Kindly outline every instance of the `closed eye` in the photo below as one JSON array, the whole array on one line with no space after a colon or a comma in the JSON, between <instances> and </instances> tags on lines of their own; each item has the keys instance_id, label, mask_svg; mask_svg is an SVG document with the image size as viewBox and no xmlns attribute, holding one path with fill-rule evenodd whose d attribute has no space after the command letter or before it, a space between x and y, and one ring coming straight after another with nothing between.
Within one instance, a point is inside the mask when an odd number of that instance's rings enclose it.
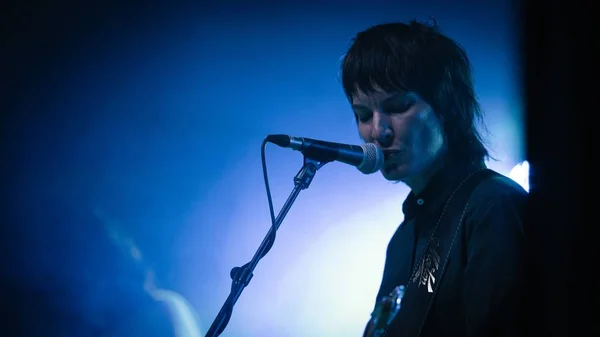
<instances>
[{"instance_id":1,"label":"closed eye","mask_svg":"<svg viewBox=\"0 0 600 337\"><path fill-rule=\"evenodd\" d=\"M413 103L409 103L409 104L398 105L398 106L387 107L385 111L390 114L396 114L403 113L409 110L413 105Z\"/></svg>"},{"instance_id":2,"label":"closed eye","mask_svg":"<svg viewBox=\"0 0 600 337\"><path fill-rule=\"evenodd\" d=\"M372 114L355 114L358 121L362 123L365 123L372 119Z\"/></svg>"},{"instance_id":3,"label":"closed eye","mask_svg":"<svg viewBox=\"0 0 600 337\"><path fill-rule=\"evenodd\" d=\"M372 117L372 112L368 109L362 106L353 106L354 113L357 120L363 123L368 122Z\"/></svg>"}]
</instances>

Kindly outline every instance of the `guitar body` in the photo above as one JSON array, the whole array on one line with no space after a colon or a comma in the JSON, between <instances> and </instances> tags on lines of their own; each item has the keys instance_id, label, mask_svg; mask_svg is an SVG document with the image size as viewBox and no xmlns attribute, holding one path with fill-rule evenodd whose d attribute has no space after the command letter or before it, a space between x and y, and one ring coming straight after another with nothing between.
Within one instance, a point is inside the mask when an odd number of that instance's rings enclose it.
<instances>
[{"instance_id":1,"label":"guitar body","mask_svg":"<svg viewBox=\"0 0 600 337\"><path fill-rule=\"evenodd\" d=\"M383 297L377 304L371 316L371 318L363 334L363 337L383 337L392 321L394 320L401 307L401 301L405 292L405 286L398 286L387 296Z\"/></svg>"}]
</instances>

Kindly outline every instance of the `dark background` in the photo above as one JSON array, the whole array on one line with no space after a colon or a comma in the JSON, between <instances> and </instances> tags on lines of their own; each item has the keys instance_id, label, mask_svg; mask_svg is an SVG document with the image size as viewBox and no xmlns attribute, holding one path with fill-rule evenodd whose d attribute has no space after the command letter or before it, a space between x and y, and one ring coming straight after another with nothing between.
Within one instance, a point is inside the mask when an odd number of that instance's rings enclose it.
<instances>
[{"instance_id":1,"label":"dark background","mask_svg":"<svg viewBox=\"0 0 600 337\"><path fill-rule=\"evenodd\" d=\"M583 136L582 119L588 97L594 97L591 87L579 79L591 76L591 68L585 67L592 58L584 46L591 41L591 20L584 19L590 9L575 6L575 2L552 0L539 5L531 1L523 2L521 46L526 59L523 75L526 90L527 158L533 167L530 178L531 198L529 226L533 260L539 262L531 268L531 296L527 302L531 309L527 326L532 333L548 336L567 336L570 325L583 326L574 318L579 317L585 323L586 316L575 313L576 301L591 297L582 289L594 287L593 266L576 269L572 263L576 257L589 255L572 249L584 247L572 239L581 237L583 201L581 180L584 176L582 170ZM114 22L114 31L106 31L106 42L127 24L152 26L143 14L149 6L131 2L118 4L91 0L84 5L57 1L46 4L23 1L11 4L0 12L2 31L0 101L2 105L1 164L3 177L2 278L3 285L1 301L7 336L20 336L23 325L32 324L46 326L69 324L71 318L52 316L63 303L17 277L23 252L19 248L25 239L15 229L32 219L31 208L22 207L19 196L22 188L14 184L27 168L20 159L28 147L23 127L32 117L40 123L49 122L58 116L36 114L36 109L17 109L28 96L37 79L43 76L61 76L52 72L62 68L72 42L96 31L97 26L106 24L107 17ZM59 214L68 213L70 218L93 221L85 211L72 210L72 205L57 203L51 212L39 212L45 221L58 221ZM161 4L152 10L167 12L175 7ZM206 15L219 15L219 10L204 6ZM138 271L131 273L131 282L138 282ZM52 97L54 88L48 87L47 94ZM105 247L99 246L90 248L102 251ZM132 23L125 18L140 18ZM39 320L34 323L29 321L29 316ZM123 271L132 267L124 263ZM241 4L235 10L245 10ZM253 6L268 6L264 3ZM112 264L107 270L115 269Z\"/></svg>"}]
</instances>

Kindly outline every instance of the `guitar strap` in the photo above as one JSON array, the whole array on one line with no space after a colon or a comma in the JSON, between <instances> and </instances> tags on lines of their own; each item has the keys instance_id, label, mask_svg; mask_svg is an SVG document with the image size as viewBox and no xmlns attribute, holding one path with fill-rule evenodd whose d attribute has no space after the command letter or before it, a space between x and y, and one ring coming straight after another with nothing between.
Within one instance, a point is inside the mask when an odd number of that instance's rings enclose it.
<instances>
[{"instance_id":1,"label":"guitar strap","mask_svg":"<svg viewBox=\"0 0 600 337\"><path fill-rule=\"evenodd\" d=\"M447 201L427 243L422 251L406 288L406 292L402 300L402 306L395 319L390 325L389 330L393 330L395 335L406 337L416 337L420 335L425 322L449 261L450 253L456 237L459 232L464 219L468 200L473 191L479 183L499 174L489 169L481 169L470 174L457 188Z\"/></svg>"}]
</instances>

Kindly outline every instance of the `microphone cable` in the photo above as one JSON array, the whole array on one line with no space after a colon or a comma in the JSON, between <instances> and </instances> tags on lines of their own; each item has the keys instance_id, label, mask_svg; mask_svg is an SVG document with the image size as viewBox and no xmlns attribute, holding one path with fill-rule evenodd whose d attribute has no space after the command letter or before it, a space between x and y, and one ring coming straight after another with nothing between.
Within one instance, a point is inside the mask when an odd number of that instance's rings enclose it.
<instances>
[{"instance_id":1,"label":"microphone cable","mask_svg":"<svg viewBox=\"0 0 600 337\"><path fill-rule=\"evenodd\" d=\"M247 284L240 285L240 283L248 283L253 275L245 275L249 269L253 269L258 263L271 249L275 240L277 227L272 198L268 177L265 149L268 142L267 137L262 141L261 148L261 159L264 182L266 190L270 216L271 222L271 229L269 232L270 235L266 238L267 242L264 251L259 257L255 257L249 262L240 267L234 267L230 273L231 280L232 278L231 292L235 292L237 287L245 287ZM224 307L224 315L222 323L214 335L217 336L221 334L227 325L232 315L234 302L228 300ZM253 262L254 266L250 266ZM210 334L213 331L209 331Z\"/></svg>"}]
</instances>

